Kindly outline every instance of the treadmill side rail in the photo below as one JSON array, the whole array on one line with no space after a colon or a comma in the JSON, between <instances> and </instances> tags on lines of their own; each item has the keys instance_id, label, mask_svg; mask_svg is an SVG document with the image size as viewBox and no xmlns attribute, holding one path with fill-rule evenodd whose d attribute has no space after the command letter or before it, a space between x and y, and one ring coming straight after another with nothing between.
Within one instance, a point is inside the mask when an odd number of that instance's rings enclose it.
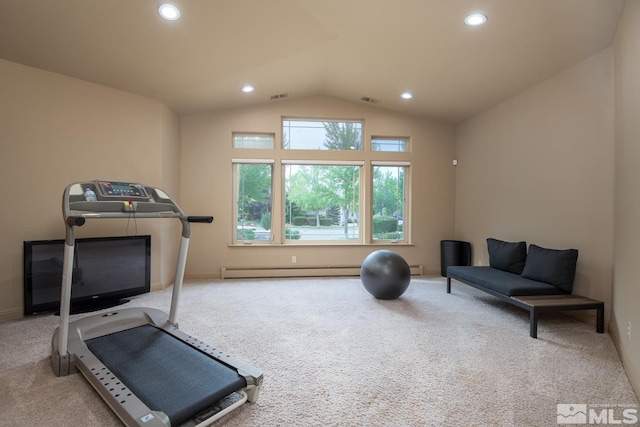
<instances>
[{"instance_id":1,"label":"treadmill side rail","mask_svg":"<svg viewBox=\"0 0 640 427\"><path fill-rule=\"evenodd\" d=\"M168 333L186 343L215 359L219 362L235 369L240 376L244 377L247 384L246 390L248 397L248 401L252 402L256 402L263 379L263 375L262 371L250 365L245 362L203 342L192 336L185 333L168 323L162 328Z\"/></svg>"},{"instance_id":2,"label":"treadmill side rail","mask_svg":"<svg viewBox=\"0 0 640 427\"><path fill-rule=\"evenodd\" d=\"M128 389L128 387L87 349L77 356L75 364L78 369L109 406L125 425L130 426L159 427L171 427L170 419L163 413L159 411L154 411L149 408Z\"/></svg>"}]
</instances>

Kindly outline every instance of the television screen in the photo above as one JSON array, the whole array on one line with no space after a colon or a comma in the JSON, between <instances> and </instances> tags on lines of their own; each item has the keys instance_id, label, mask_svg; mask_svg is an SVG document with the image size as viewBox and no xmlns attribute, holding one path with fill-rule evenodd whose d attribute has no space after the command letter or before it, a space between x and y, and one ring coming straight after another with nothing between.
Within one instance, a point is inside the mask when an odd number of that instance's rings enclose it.
<instances>
[{"instance_id":1,"label":"television screen","mask_svg":"<svg viewBox=\"0 0 640 427\"><path fill-rule=\"evenodd\" d=\"M143 236L130 236L76 239L73 263L71 300L71 312L89 311L118 304L121 299L150 291L150 235ZM64 253L64 240L24 241L24 315L59 310Z\"/></svg>"}]
</instances>

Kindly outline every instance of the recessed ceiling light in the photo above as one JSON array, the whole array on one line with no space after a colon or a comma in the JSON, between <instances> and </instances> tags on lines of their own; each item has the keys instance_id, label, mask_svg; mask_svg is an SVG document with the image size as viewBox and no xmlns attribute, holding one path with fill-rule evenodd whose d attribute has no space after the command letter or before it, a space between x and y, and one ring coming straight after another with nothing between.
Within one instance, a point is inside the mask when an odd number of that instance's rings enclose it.
<instances>
[{"instance_id":1,"label":"recessed ceiling light","mask_svg":"<svg viewBox=\"0 0 640 427\"><path fill-rule=\"evenodd\" d=\"M180 15L180 13L179 9L175 6L171 4L163 4L159 6L158 11L161 17L167 20L175 20L179 19Z\"/></svg>"},{"instance_id":2,"label":"recessed ceiling light","mask_svg":"<svg viewBox=\"0 0 640 427\"><path fill-rule=\"evenodd\" d=\"M487 16L482 14L476 13L477 14L472 14L466 17L464 21L466 25L471 26L479 26L485 24L487 21Z\"/></svg>"},{"instance_id":3,"label":"recessed ceiling light","mask_svg":"<svg viewBox=\"0 0 640 427\"><path fill-rule=\"evenodd\" d=\"M251 85L244 85L241 89L242 92L245 93L250 93L254 91L255 89L255 87Z\"/></svg>"},{"instance_id":4,"label":"recessed ceiling light","mask_svg":"<svg viewBox=\"0 0 640 427\"><path fill-rule=\"evenodd\" d=\"M408 99L413 99L413 94L412 94L409 92L405 92L400 95L403 99L409 100Z\"/></svg>"}]
</instances>

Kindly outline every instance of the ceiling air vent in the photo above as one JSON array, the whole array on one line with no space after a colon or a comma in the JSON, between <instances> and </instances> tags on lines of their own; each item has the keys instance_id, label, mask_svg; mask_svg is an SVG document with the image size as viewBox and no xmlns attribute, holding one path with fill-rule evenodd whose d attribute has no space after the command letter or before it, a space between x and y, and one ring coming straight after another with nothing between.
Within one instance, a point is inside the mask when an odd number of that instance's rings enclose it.
<instances>
[{"instance_id":1,"label":"ceiling air vent","mask_svg":"<svg viewBox=\"0 0 640 427\"><path fill-rule=\"evenodd\" d=\"M290 95L287 93L284 93L280 94L272 95L270 98L270 100L276 100L286 98Z\"/></svg>"},{"instance_id":2,"label":"ceiling air vent","mask_svg":"<svg viewBox=\"0 0 640 427\"><path fill-rule=\"evenodd\" d=\"M377 104L378 102L378 100L376 99L364 96L362 96L360 100L364 102L370 103L373 104Z\"/></svg>"}]
</instances>

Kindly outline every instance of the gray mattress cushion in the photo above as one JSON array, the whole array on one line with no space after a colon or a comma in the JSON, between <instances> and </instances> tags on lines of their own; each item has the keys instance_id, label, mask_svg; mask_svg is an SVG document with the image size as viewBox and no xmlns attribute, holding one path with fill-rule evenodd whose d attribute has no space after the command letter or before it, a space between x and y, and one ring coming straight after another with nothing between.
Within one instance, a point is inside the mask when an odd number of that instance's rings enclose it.
<instances>
[{"instance_id":1,"label":"gray mattress cushion","mask_svg":"<svg viewBox=\"0 0 640 427\"><path fill-rule=\"evenodd\" d=\"M567 293L554 286L549 284L528 279L518 275L486 266L449 266L447 270L447 276L465 282L469 282L494 291L507 296L542 295L563 294Z\"/></svg>"}]
</instances>

